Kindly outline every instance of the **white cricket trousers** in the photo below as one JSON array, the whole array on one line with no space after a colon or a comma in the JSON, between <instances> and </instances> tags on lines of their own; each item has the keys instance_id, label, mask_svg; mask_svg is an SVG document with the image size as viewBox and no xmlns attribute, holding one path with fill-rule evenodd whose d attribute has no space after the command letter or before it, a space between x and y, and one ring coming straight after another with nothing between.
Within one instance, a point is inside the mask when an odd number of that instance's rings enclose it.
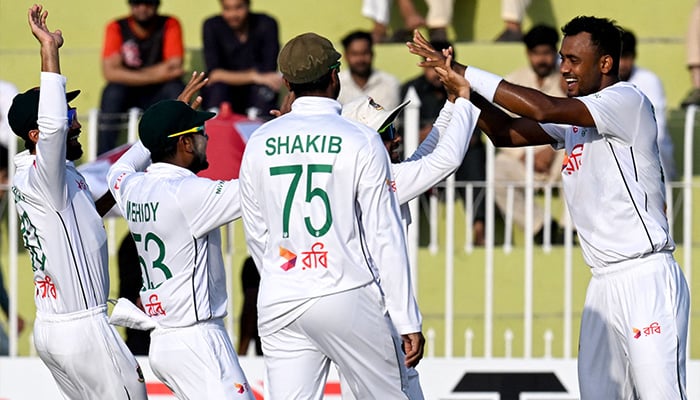
<instances>
[{"instance_id":1,"label":"white cricket trousers","mask_svg":"<svg viewBox=\"0 0 700 400\"><path fill-rule=\"evenodd\" d=\"M331 361L337 365L340 374L345 378L356 399L379 399L384 400L407 399L406 368L404 364L404 355L398 352L384 309L383 299L376 284L370 284L356 289L321 297L295 321L273 334L261 337L262 346L269 383L270 400L305 400L322 399L325 384Z\"/></svg>"},{"instance_id":2,"label":"white cricket trousers","mask_svg":"<svg viewBox=\"0 0 700 400\"><path fill-rule=\"evenodd\" d=\"M634 259L601 268L592 268L593 275L588 287L581 324L578 371L581 400L613 399L618 400L646 399L653 400L686 400L686 346L689 312L689 291L684 275L670 252L651 254L639 259Z\"/></svg>"},{"instance_id":3,"label":"white cricket trousers","mask_svg":"<svg viewBox=\"0 0 700 400\"><path fill-rule=\"evenodd\" d=\"M203 321L191 326L175 328L156 328L151 333L151 342L149 350L149 361L152 370L157 377L172 390L178 399L201 400L199 399L216 400L239 399L255 400L254 396L243 372L227 332L221 319Z\"/></svg>"},{"instance_id":4,"label":"white cricket trousers","mask_svg":"<svg viewBox=\"0 0 700 400\"><path fill-rule=\"evenodd\" d=\"M65 399L146 400L147 396L144 381L139 365L115 329L108 323L105 305L83 311L65 314L46 314L37 312L33 333L35 346L39 356L51 372Z\"/></svg>"}]
</instances>

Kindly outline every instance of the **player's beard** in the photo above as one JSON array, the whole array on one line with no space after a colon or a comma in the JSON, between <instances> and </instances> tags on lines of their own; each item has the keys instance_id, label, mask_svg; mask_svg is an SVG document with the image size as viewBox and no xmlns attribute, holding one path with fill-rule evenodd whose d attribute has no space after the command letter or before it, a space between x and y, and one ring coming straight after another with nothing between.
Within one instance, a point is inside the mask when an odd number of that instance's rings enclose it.
<instances>
[{"instance_id":1,"label":"player's beard","mask_svg":"<svg viewBox=\"0 0 700 400\"><path fill-rule=\"evenodd\" d=\"M81 145L78 141L78 137L81 131L72 129L68 133L66 143L66 159L69 161L73 161L77 160L81 158L83 154L83 150Z\"/></svg>"},{"instance_id":2,"label":"player's beard","mask_svg":"<svg viewBox=\"0 0 700 400\"><path fill-rule=\"evenodd\" d=\"M209 164L207 158L205 149L201 151L197 149L191 162L188 169L194 173L197 173L208 168Z\"/></svg>"}]
</instances>

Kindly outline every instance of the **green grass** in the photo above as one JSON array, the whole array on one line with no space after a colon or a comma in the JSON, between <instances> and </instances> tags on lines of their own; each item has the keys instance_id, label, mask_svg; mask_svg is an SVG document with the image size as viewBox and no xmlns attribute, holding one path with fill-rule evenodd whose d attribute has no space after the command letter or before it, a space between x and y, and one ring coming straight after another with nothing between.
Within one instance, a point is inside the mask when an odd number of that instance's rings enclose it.
<instances>
[{"instance_id":1,"label":"green grass","mask_svg":"<svg viewBox=\"0 0 700 400\"><path fill-rule=\"evenodd\" d=\"M451 283L454 290L454 331L453 356L462 356L465 351L464 331L469 328L474 332L472 355L484 356L484 267L485 249L477 248L470 254L464 253L464 218L459 201L456 208L454 268L454 278ZM519 357L523 356L524 270L524 250L518 245L523 243L523 234L516 228L514 233L515 247L511 253L506 254L500 246L494 250L493 329L492 355L496 357L505 356L505 330L513 331L512 356ZM553 332L552 353L553 357L562 357L564 353L563 333L564 291L564 247L556 246L549 254L537 247L534 253L533 274L533 308L532 357L544 356L544 336L546 329ZM418 299L424 319L424 333L433 328L436 334L433 352L437 356L444 356L445 338L444 312L445 300L444 203L440 205L439 253L432 255L425 246L419 249L418 281ZM30 355L28 338L35 312L31 274L28 258L23 250L19 253L19 311L28 324L20 339L20 355ZM580 248L574 246L573 253L572 337L570 342L572 357L576 355L579 321L590 273L582 258ZM241 221L236 221L233 226L232 280L234 317L240 313L240 268L247 255ZM695 328L691 333L691 358L700 358L700 336ZM110 297L116 298L118 285L115 256L110 263L112 280ZM115 224L117 246L125 233L126 225L122 219ZM5 243L2 261L7 285L9 283L7 247ZM700 312L692 312L691 328L700 326ZM694 206L694 227L700 227L700 207ZM700 285L700 274L696 273L692 275L691 289ZM700 246L693 242L693 258L700 261ZM682 247L674 253L680 264L685 267ZM700 310L700 295L692 298L693 310ZM694 189L694 196L700 196L700 190ZM677 222L683 216L677 214ZM680 223L675 230L680 232Z\"/></svg>"}]
</instances>

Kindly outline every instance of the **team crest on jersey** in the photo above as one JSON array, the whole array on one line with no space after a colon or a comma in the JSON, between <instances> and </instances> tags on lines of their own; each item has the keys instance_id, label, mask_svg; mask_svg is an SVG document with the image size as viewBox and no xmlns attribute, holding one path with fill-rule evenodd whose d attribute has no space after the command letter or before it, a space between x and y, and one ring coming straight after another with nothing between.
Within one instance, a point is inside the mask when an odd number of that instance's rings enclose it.
<instances>
[{"instance_id":1,"label":"team crest on jersey","mask_svg":"<svg viewBox=\"0 0 700 400\"><path fill-rule=\"evenodd\" d=\"M574 146L570 153L565 155L563 162L562 169L567 175L571 175L579 170L581 166L584 144L578 144Z\"/></svg>"},{"instance_id":2,"label":"team crest on jersey","mask_svg":"<svg viewBox=\"0 0 700 400\"><path fill-rule=\"evenodd\" d=\"M149 303L145 304L146 311L149 316L161 316L159 315L165 316L166 312L163 307L161 302L159 302L158 294L153 294L149 296Z\"/></svg>"},{"instance_id":3,"label":"team crest on jersey","mask_svg":"<svg viewBox=\"0 0 700 400\"><path fill-rule=\"evenodd\" d=\"M648 326L641 329L641 330L637 328L633 327L633 333L635 339L639 339L642 335L647 336L651 336L657 334L661 334L661 325L655 321Z\"/></svg>"},{"instance_id":4,"label":"team crest on jersey","mask_svg":"<svg viewBox=\"0 0 700 400\"><path fill-rule=\"evenodd\" d=\"M281 246L279 248L279 255L285 259L286 260L287 260L283 265L282 263L281 267L284 271L288 271L290 269L294 268L296 263L297 258L296 254L285 248Z\"/></svg>"},{"instance_id":5,"label":"team crest on jersey","mask_svg":"<svg viewBox=\"0 0 700 400\"><path fill-rule=\"evenodd\" d=\"M320 242L316 242L311 246L311 250L309 251L302 252L302 263L303 265L302 270L320 268L318 267L328 268L327 263L328 251L323 251L324 247L324 244Z\"/></svg>"},{"instance_id":6,"label":"team crest on jersey","mask_svg":"<svg viewBox=\"0 0 700 400\"><path fill-rule=\"evenodd\" d=\"M79 190L89 190L87 183L83 180L82 179L80 180L76 180L76 184Z\"/></svg>"},{"instance_id":7,"label":"team crest on jersey","mask_svg":"<svg viewBox=\"0 0 700 400\"><path fill-rule=\"evenodd\" d=\"M379 111L384 109L384 108L373 100L373 98L369 97L369 105L375 109Z\"/></svg>"},{"instance_id":8,"label":"team crest on jersey","mask_svg":"<svg viewBox=\"0 0 700 400\"><path fill-rule=\"evenodd\" d=\"M580 128L576 126L572 127L573 134L578 134L580 131L580 136L584 138L588 131L587 128Z\"/></svg>"}]
</instances>

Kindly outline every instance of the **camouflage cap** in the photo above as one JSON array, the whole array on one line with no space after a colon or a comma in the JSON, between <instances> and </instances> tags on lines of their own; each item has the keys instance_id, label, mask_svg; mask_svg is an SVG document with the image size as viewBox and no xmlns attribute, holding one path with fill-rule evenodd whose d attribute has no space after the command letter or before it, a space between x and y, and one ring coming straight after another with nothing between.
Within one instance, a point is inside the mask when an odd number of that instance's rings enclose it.
<instances>
[{"instance_id":1,"label":"camouflage cap","mask_svg":"<svg viewBox=\"0 0 700 400\"><path fill-rule=\"evenodd\" d=\"M330 69L337 64L341 56L334 48L331 42L327 39L314 33L304 33L288 41L279 53L278 62L280 70L287 81L294 84L300 84L312 82L327 74Z\"/></svg>"}]
</instances>

